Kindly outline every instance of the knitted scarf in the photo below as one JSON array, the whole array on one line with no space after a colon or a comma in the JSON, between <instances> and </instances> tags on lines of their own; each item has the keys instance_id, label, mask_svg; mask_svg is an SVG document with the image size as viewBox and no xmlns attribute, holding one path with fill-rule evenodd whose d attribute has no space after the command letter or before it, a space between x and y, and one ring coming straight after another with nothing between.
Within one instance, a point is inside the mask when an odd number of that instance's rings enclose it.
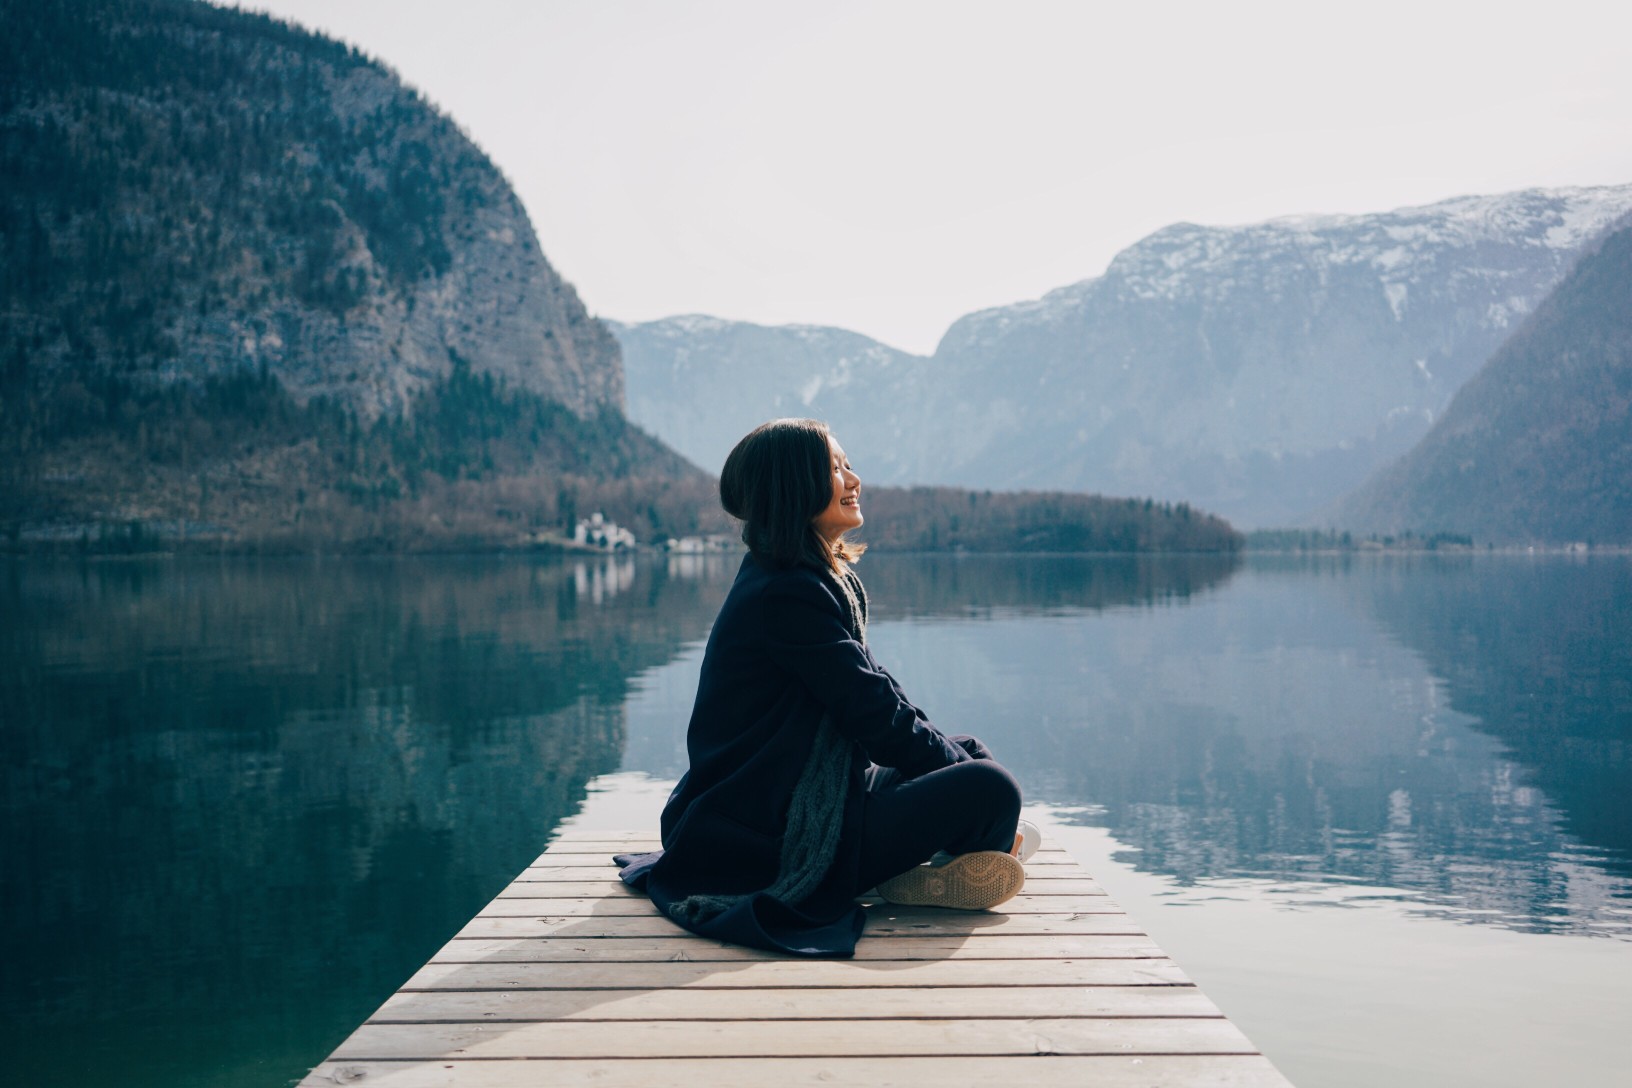
<instances>
[{"instance_id":1,"label":"knitted scarf","mask_svg":"<svg viewBox=\"0 0 1632 1088\"><path fill-rule=\"evenodd\" d=\"M830 716L824 713L815 731L807 760L791 796L787 825L781 842L778 877L760 892L734 895L696 894L670 904L667 911L675 920L692 927L704 924L753 894L765 894L785 904L796 905L816 890L834 861L842 828L850 764L855 745L833 726ZM838 589L846 614L846 625L857 641L865 645L868 600L859 578L847 568L839 575L829 575L829 581Z\"/></svg>"}]
</instances>

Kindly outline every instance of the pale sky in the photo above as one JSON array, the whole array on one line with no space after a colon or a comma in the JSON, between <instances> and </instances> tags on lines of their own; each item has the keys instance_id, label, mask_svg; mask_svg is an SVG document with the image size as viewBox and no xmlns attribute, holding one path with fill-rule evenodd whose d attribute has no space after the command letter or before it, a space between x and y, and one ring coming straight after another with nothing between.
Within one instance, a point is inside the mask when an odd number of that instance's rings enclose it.
<instances>
[{"instance_id":1,"label":"pale sky","mask_svg":"<svg viewBox=\"0 0 1632 1088\"><path fill-rule=\"evenodd\" d=\"M258 0L245 4L329 32L389 64L461 124L516 185L547 256L597 315L633 322L689 312L757 322L839 325L924 354L962 313L1024 299L1099 274L1117 250L1174 221L1228 225L1299 213L1380 211L1470 193L1632 182L1632 4L1607 0L1510 3L1023 2L618 2L614 0Z\"/></svg>"}]
</instances>

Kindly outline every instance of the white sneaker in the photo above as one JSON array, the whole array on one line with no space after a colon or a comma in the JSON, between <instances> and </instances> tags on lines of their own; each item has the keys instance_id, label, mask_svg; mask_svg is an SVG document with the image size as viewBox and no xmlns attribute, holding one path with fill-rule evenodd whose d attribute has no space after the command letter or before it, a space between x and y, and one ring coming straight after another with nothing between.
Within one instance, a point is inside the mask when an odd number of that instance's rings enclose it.
<instances>
[{"instance_id":1,"label":"white sneaker","mask_svg":"<svg viewBox=\"0 0 1632 1088\"><path fill-rule=\"evenodd\" d=\"M1022 862L1029 860L1038 850L1042 841L1042 834L1038 826L1027 820L1022 819L1018 822L1017 831L1017 845L1011 852Z\"/></svg>"},{"instance_id":2,"label":"white sneaker","mask_svg":"<svg viewBox=\"0 0 1632 1088\"><path fill-rule=\"evenodd\" d=\"M1015 856L997 851L979 851L956 856L942 864L924 864L880 883L876 890L885 901L900 905L940 907L969 910L988 910L1014 897L1023 888L1025 877L1023 866Z\"/></svg>"}]
</instances>

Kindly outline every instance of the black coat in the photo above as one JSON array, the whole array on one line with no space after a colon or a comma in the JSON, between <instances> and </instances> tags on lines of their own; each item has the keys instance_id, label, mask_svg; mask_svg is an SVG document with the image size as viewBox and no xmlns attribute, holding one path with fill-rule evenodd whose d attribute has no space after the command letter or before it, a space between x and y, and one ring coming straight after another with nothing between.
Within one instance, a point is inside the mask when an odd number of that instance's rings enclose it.
<instances>
[{"instance_id":1,"label":"black coat","mask_svg":"<svg viewBox=\"0 0 1632 1088\"><path fill-rule=\"evenodd\" d=\"M776 881L789 802L825 713L840 733L855 742L838 853L823 882L801 903L788 905L763 895L752 896L695 929L701 935L745 945L815 956L851 956L864 916L855 902L865 771L870 762L898 768L907 779L971 757L934 727L852 632L837 588L819 572L805 567L772 571L748 555L710 633L687 737L690 767L670 797L661 817L662 853L619 857L624 881L647 891L660 909L693 894L733 895L760 891Z\"/></svg>"}]
</instances>

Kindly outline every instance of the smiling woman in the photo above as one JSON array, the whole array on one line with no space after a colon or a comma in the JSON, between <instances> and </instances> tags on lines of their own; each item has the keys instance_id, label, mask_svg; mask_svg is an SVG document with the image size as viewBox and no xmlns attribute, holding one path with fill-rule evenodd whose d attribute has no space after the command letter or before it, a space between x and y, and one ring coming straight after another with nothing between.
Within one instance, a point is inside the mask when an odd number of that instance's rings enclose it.
<instances>
[{"instance_id":1,"label":"smiling woman","mask_svg":"<svg viewBox=\"0 0 1632 1088\"><path fill-rule=\"evenodd\" d=\"M830 503L812 522L813 527L827 542L836 542L847 532L861 527L864 521L860 506L860 481L838 440L829 433L828 442L832 459L832 497Z\"/></svg>"},{"instance_id":2,"label":"smiling woman","mask_svg":"<svg viewBox=\"0 0 1632 1088\"><path fill-rule=\"evenodd\" d=\"M674 922L710 938L811 956L851 956L865 918L855 898L869 888L897 903L985 910L1017 895L1025 877L1021 859L1038 841L1034 830L1019 825L1020 785L975 737L945 735L911 702L866 646L867 596L852 566L864 549L845 535L862 524L860 479L824 423L786 418L759 426L736 445L721 472L721 502L740 521L749 551L708 639L687 737L688 769L660 818L664 851L619 857L624 881L645 891Z\"/></svg>"}]
</instances>

